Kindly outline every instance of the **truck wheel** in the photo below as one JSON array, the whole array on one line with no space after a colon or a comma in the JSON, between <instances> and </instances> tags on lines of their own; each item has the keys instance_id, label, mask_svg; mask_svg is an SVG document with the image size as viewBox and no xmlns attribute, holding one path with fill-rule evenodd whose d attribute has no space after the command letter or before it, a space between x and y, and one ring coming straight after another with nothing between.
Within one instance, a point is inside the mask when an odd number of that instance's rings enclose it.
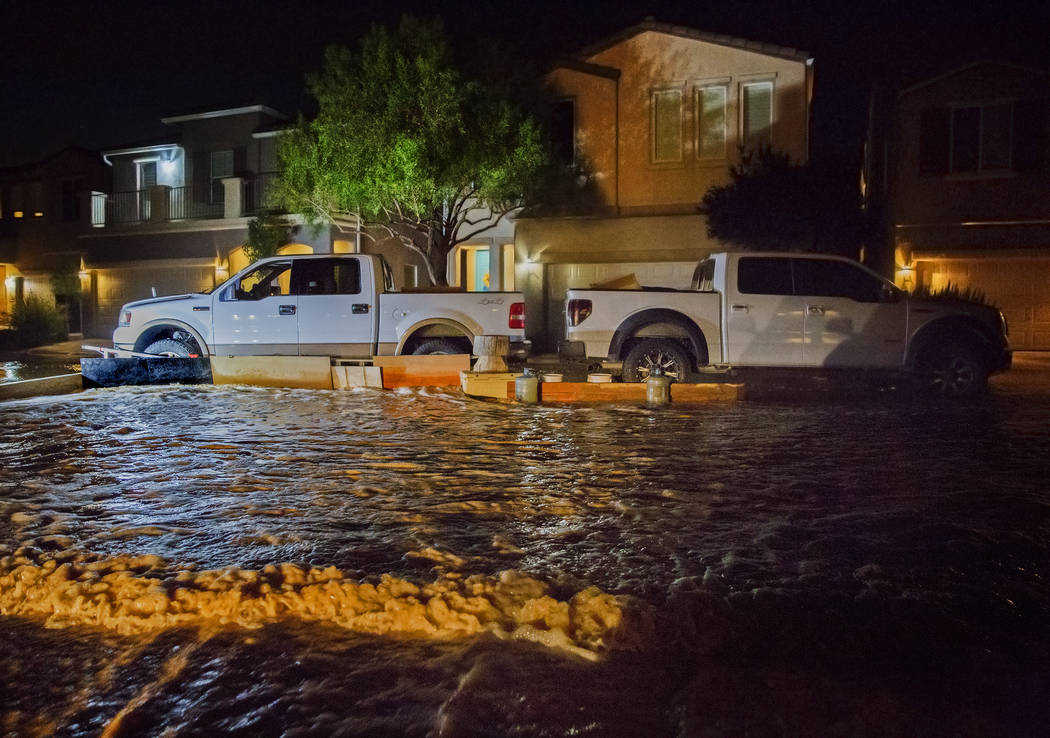
<instances>
[{"instance_id":1,"label":"truck wheel","mask_svg":"<svg viewBox=\"0 0 1050 738\"><path fill-rule=\"evenodd\" d=\"M143 353L165 356L189 357L192 352L190 347L183 343L173 339L168 338L157 340L150 344L144 349Z\"/></svg>"},{"instance_id":2,"label":"truck wheel","mask_svg":"<svg viewBox=\"0 0 1050 738\"><path fill-rule=\"evenodd\" d=\"M624 360L623 367L623 381L628 382L641 382L646 380L653 369L658 367L673 381L684 381L691 365L688 356L677 342L667 339L645 339L640 341L631 348Z\"/></svg>"},{"instance_id":3,"label":"truck wheel","mask_svg":"<svg viewBox=\"0 0 1050 738\"><path fill-rule=\"evenodd\" d=\"M919 368L921 382L930 391L941 396L956 398L972 397L984 391L987 386L988 372L980 354L975 348L965 343L951 342L930 349Z\"/></svg>"},{"instance_id":4,"label":"truck wheel","mask_svg":"<svg viewBox=\"0 0 1050 738\"><path fill-rule=\"evenodd\" d=\"M469 349L465 351L461 345L452 339L436 338L422 341L412 352L413 355L453 355L466 353L470 353Z\"/></svg>"}]
</instances>

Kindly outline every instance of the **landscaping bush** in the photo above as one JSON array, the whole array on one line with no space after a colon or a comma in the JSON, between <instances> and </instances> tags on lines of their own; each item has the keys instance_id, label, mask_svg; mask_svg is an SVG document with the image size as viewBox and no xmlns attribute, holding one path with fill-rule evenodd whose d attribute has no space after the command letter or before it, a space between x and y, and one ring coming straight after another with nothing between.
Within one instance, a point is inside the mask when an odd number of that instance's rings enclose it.
<instances>
[{"instance_id":1,"label":"landscaping bush","mask_svg":"<svg viewBox=\"0 0 1050 738\"><path fill-rule=\"evenodd\" d=\"M68 336L65 315L51 302L35 295L29 295L22 301L16 304L11 315L11 327L18 345L22 347L29 347L66 340Z\"/></svg>"}]
</instances>

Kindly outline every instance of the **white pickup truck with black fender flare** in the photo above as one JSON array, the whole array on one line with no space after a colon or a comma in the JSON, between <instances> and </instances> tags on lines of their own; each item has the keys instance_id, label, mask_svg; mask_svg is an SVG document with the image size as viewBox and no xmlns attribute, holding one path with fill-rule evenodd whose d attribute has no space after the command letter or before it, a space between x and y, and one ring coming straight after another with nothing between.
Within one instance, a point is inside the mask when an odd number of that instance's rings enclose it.
<instances>
[{"instance_id":1,"label":"white pickup truck with black fender flare","mask_svg":"<svg viewBox=\"0 0 1050 738\"><path fill-rule=\"evenodd\" d=\"M474 338L481 335L508 336L512 355L527 355L529 346L524 334L525 302L521 292L395 292L387 263L376 255L342 254L338 255L295 255L266 258L248 266L209 292L132 301L121 308L113 340L115 350L157 355L196 356L292 355L343 358L367 358L378 355L471 353Z\"/></svg>"},{"instance_id":2,"label":"white pickup truck with black fender flare","mask_svg":"<svg viewBox=\"0 0 1050 738\"><path fill-rule=\"evenodd\" d=\"M689 290L651 289L624 290L570 289L566 301L566 341L562 346L563 355L588 358L621 371L625 381L643 381L656 366L677 380L702 369L786 368L816 370L874 370L910 374L942 394L966 397L984 389L989 375L1012 365L1005 320L998 310L975 302L913 297L856 261L836 256L802 253L715 252L698 264Z\"/></svg>"}]
</instances>

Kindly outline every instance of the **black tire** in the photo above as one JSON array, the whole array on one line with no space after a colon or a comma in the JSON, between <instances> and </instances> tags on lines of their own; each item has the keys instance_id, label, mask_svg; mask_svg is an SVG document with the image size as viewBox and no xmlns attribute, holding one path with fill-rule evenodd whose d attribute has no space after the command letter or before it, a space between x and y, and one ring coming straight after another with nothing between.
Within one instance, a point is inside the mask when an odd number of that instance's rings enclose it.
<instances>
[{"instance_id":1,"label":"black tire","mask_svg":"<svg viewBox=\"0 0 1050 738\"><path fill-rule=\"evenodd\" d=\"M940 396L950 398L967 398L981 394L986 390L989 373L980 351L967 343L957 342L949 342L932 348L927 352L919 366L920 380L926 390Z\"/></svg>"},{"instance_id":2,"label":"black tire","mask_svg":"<svg viewBox=\"0 0 1050 738\"><path fill-rule=\"evenodd\" d=\"M179 357L188 357L193 353L191 347L180 341L169 338L165 338L153 342L144 349L143 353L159 355L173 355Z\"/></svg>"},{"instance_id":3,"label":"black tire","mask_svg":"<svg viewBox=\"0 0 1050 738\"><path fill-rule=\"evenodd\" d=\"M412 355L452 355L470 353L470 349L465 349L463 345L454 339L444 338L434 338L424 340L413 349Z\"/></svg>"},{"instance_id":4,"label":"black tire","mask_svg":"<svg viewBox=\"0 0 1050 738\"><path fill-rule=\"evenodd\" d=\"M628 382L642 382L647 378L653 368L659 366L672 381L684 381L692 366L690 359L683 348L675 341L668 339L643 339L634 345L626 355L623 365L623 381Z\"/></svg>"}]
</instances>

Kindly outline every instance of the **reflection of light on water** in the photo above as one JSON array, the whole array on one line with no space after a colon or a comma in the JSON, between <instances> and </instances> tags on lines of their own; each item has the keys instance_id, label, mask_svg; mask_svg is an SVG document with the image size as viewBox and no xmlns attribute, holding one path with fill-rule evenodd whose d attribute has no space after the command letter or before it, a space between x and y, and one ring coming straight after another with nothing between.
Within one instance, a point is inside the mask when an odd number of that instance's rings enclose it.
<instances>
[{"instance_id":1,"label":"reflection of light on water","mask_svg":"<svg viewBox=\"0 0 1050 738\"><path fill-rule=\"evenodd\" d=\"M546 584L510 569L494 577L450 572L423 586L385 573L376 583L348 580L337 568L301 568L287 562L253 570L234 568L200 571L173 571L156 555L92 560L69 551L34 562L25 546L3 560L0 572L0 614L42 618L48 627L97 626L124 634L149 633L180 627L236 626L253 629L282 618L328 623L362 633L411 638L456 639L488 632L507 638L533 641L591 659L614 642L623 624L623 600L590 587L563 601L550 596ZM428 549L414 555L459 569L466 563L461 557Z\"/></svg>"}]
</instances>

